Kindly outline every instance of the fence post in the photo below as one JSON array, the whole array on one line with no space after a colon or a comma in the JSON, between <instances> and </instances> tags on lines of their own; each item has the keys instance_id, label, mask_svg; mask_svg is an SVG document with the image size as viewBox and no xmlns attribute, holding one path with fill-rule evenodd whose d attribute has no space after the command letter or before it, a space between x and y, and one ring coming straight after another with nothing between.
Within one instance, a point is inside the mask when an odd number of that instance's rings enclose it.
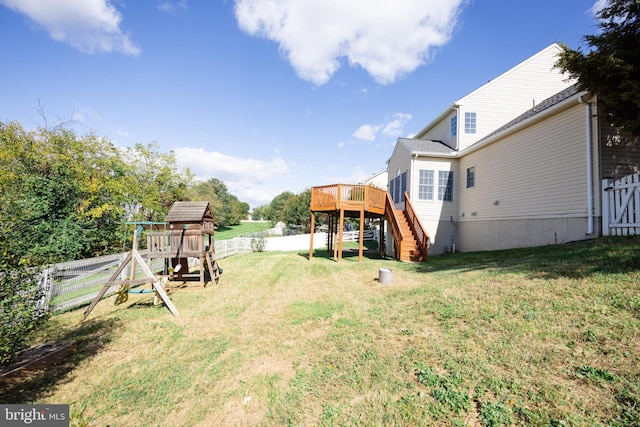
<instances>
[{"instance_id":1,"label":"fence post","mask_svg":"<svg viewBox=\"0 0 640 427\"><path fill-rule=\"evenodd\" d=\"M614 202L614 191L609 188L612 184L613 180L609 178L602 180L602 235L607 236L611 235L611 230L610 226L611 220L611 215L613 212L614 216L616 212L611 209L615 209Z\"/></svg>"}]
</instances>

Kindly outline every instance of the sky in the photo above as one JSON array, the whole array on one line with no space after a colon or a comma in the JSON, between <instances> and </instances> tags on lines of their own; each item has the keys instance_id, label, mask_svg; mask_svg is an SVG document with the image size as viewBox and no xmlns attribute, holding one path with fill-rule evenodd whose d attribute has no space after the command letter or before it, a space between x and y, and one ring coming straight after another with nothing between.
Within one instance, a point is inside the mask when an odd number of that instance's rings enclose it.
<instances>
[{"instance_id":1,"label":"sky","mask_svg":"<svg viewBox=\"0 0 640 427\"><path fill-rule=\"evenodd\" d=\"M123 147L156 143L162 153L174 152L179 168L189 168L198 179L221 178L230 192L253 208L266 204L283 191L299 193L312 186L341 183L354 184L385 169L398 137L412 137L458 99L555 42L586 50L584 36L599 31L594 16L603 0L544 0L528 1L490 0L0 0L0 122L18 122L28 129L65 122L80 135L93 133Z\"/></svg>"}]
</instances>

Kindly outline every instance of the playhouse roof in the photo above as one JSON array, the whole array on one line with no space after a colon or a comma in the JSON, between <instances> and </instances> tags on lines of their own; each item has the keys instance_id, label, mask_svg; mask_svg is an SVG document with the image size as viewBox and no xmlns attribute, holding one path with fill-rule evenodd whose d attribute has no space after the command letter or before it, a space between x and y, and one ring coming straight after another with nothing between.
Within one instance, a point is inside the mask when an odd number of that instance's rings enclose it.
<instances>
[{"instance_id":1,"label":"playhouse roof","mask_svg":"<svg viewBox=\"0 0 640 427\"><path fill-rule=\"evenodd\" d=\"M172 207L166 216L165 221L169 223L176 222L184 223L187 222L199 223L204 222L215 222L215 217L208 202L189 202L179 201L174 203Z\"/></svg>"}]
</instances>

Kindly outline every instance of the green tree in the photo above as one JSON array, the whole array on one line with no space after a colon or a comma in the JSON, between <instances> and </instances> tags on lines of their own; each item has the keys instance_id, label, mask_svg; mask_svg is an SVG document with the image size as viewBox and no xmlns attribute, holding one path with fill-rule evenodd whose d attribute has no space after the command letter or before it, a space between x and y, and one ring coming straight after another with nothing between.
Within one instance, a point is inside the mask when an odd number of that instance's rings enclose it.
<instances>
[{"instance_id":1,"label":"green tree","mask_svg":"<svg viewBox=\"0 0 640 427\"><path fill-rule=\"evenodd\" d=\"M311 190L307 190L299 194L288 198L283 209L283 221L288 227L300 226L303 233L310 233L311 215L310 208L311 194Z\"/></svg>"},{"instance_id":2,"label":"green tree","mask_svg":"<svg viewBox=\"0 0 640 427\"><path fill-rule=\"evenodd\" d=\"M269 209L265 212L266 216L265 218L275 223L280 222L285 222L284 212L284 208L290 199L296 197L292 192L286 191L275 197L269 205Z\"/></svg>"},{"instance_id":3,"label":"green tree","mask_svg":"<svg viewBox=\"0 0 640 427\"><path fill-rule=\"evenodd\" d=\"M586 35L584 38L590 50L586 53L578 49L571 49L565 45L556 66L570 76L578 79L578 88L597 96L599 108L606 113L611 124L624 130L634 136L640 136L640 73L640 2L636 0L609 0L604 8L596 14L600 31L597 35Z\"/></svg>"},{"instance_id":4,"label":"green tree","mask_svg":"<svg viewBox=\"0 0 640 427\"><path fill-rule=\"evenodd\" d=\"M10 228L14 241L13 248L32 266L109 253L120 239L119 229L122 223L123 207L127 192L130 187L128 166L121 159L118 151L108 140L100 139L91 134L79 139L74 132L57 127L52 130L42 129L27 132L18 123L0 124L0 139L3 149L0 153L0 219Z\"/></svg>"},{"instance_id":5,"label":"green tree","mask_svg":"<svg viewBox=\"0 0 640 427\"><path fill-rule=\"evenodd\" d=\"M249 209L249 204L239 201L237 197L229 193L227 186L223 181L217 178L212 178L206 181L196 183L189 188L188 195L190 200L208 201L216 217L217 224L221 227L235 225L239 224L241 220L247 219Z\"/></svg>"},{"instance_id":6,"label":"green tree","mask_svg":"<svg viewBox=\"0 0 640 427\"><path fill-rule=\"evenodd\" d=\"M267 212L269 208L269 205L263 205L253 209L252 216L253 220L266 220L267 218Z\"/></svg>"},{"instance_id":7,"label":"green tree","mask_svg":"<svg viewBox=\"0 0 640 427\"><path fill-rule=\"evenodd\" d=\"M126 150L126 163L131 171L132 185L128 194L128 207L131 219L147 221L162 221L175 201L186 200L191 177L189 172L181 173L177 170L174 152L160 153L157 143L151 143L146 145L138 144Z\"/></svg>"}]
</instances>

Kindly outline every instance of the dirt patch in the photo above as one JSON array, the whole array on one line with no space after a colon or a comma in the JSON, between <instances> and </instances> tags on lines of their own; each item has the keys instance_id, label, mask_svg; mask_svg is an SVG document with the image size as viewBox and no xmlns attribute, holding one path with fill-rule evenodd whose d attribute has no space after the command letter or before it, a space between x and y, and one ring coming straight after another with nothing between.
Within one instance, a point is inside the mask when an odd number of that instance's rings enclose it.
<instances>
[{"instance_id":1,"label":"dirt patch","mask_svg":"<svg viewBox=\"0 0 640 427\"><path fill-rule=\"evenodd\" d=\"M38 374L59 363L78 349L76 343L70 342L64 342L60 343L49 343L28 349L19 356L18 360L0 371L0 385L4 388L8 388Z\"/></svg>"}]
</instances>

